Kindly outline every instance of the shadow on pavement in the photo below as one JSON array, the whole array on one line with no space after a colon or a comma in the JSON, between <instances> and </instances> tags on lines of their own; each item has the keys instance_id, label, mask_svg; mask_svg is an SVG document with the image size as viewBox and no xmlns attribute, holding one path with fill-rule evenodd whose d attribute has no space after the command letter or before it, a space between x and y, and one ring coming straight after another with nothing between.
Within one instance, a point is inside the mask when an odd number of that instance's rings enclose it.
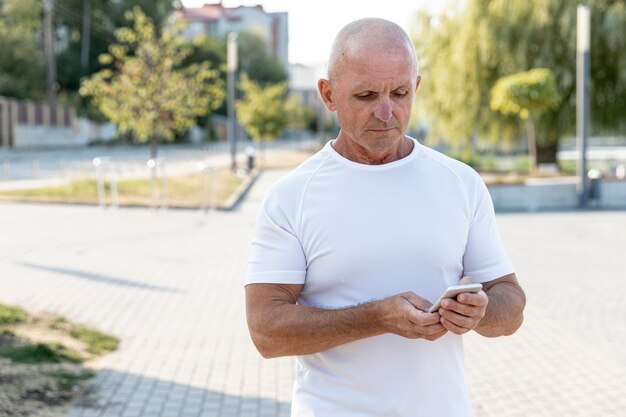
<instances>
[{"instance_id":1,"label":"shadow on pavement","mask_svg":"<svg viewBox=\"0 0 626 417\"><path fill-rule=\"evenodd\" d=\"M68 414L68 417L91 416L123 416L130 415L138 417L159 416L172 416L235 417L244 416L289 417L291 404L270 399L251 396L238 396L150 377L108 369L102 369L84 391Z\"/></svg>"},{"instance_id":2,"label":"shadow on pavement","mask_svg":"<svg viewBox=\"0 0 626 417\"><path fill-rule=\"evenodd\" d=\"M57 273L91 281L112 285L136 288L154 291L175 292L181 292L181 290L175 288L163 287L133 281L104 275L91 273L74 269L49 266L28 262L18 262L17 264L30 268L38 269Z\"/></svg>"}]
</instances>

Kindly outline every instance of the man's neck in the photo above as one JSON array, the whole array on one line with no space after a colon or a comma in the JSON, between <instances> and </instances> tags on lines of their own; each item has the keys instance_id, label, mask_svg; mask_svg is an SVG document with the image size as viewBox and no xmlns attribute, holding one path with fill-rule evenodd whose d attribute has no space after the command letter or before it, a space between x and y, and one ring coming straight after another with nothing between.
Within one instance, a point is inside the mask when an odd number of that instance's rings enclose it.
<instances>
[{"instance_id":1,"label":"man's neck","mask_svg":"<svg viewBox=\"0 0 626 417\"><path fill-rule=\"evenodd\" d=\"M413 141L405 136L392 142L387 146L380 149L372 149L364 147L351 139L340 132L337 138L332 142L332 146L335 151L347 159L358 163L370 165L381 165L399 160L407 156L412 152L414 145Z\"/></svg>"}]
</instances>

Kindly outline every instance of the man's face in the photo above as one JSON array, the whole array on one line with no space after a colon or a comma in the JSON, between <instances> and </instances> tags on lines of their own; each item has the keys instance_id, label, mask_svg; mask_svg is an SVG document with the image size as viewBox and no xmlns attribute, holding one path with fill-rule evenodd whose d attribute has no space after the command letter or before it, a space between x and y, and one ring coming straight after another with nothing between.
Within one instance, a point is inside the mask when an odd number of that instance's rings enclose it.
<instances>
[{"instance_id":1,"label":"man's face","mask_svg":"<svg viewBox=\"0 0 626 417\"><path fill-rule=\"evenodd\" d=\"M342 135L371 151L378 151L386 149L393 142L403 137L410 117L415 92L419 81L410 52L403 49L387 50L380 48L367 49L370 50L352 51L344 60L332 82L326 81L327 92L324 94L324 86L320 83L320 90L329 110L337 112Z\"/></svg>"}]
</instances>

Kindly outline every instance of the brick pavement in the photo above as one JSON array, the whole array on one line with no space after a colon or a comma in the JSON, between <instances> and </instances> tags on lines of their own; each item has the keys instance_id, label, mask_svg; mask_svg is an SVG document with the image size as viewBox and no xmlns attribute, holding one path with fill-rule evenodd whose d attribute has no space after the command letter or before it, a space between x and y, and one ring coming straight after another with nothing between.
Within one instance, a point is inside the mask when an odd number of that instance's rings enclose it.
<instances>
[{"instance_id":1,"label":"brick pavement","mask_svg":"<svg viewBox=\"0 0 626 417\"><path fill-rule=\"evenodd\" d=\"M119 350L100 362L90 401L73 408L68 417L163 417L178 416L271 417L288 415L293 368L291 358L262 360L247 337L241 286L256 209L268 185L284 172L263 173L240 209L230 213L161 212L140 209L104 210L89 207L0 204L0 302L19 304L30 310L53 312L120 336L122 341ZM622 250L626 245L626 212L595 212L583 213L506 214L497 216L502 235L529 296L525 326L514 336L488 340L475 335L465 336L468 374L475 417L528 416L619 416L626 408L626 351L622 347L626 341L626 303L620 302L626 288ZM570 284L565 290L556 291L564 283Z\"/></svg>"}]
</instances>

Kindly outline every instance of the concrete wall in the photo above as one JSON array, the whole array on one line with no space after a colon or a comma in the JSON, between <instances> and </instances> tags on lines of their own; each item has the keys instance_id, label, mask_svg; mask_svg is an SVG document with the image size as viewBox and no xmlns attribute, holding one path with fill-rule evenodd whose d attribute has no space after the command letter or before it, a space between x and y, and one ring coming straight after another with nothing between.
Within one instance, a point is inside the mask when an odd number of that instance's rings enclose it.
<instances>
[{"instance_id":1,"label":"concrete wall","mask_svg":"<svg viewBox=\"0 0 626 417\"><path fill-rule=\"evenodd\" d=\"M14 129L14 148L43 148L66 147L84 146L95 140L112 140L115 136L115 126L109 123L103 124L96 124L86 119L78 118L74 127L49 126L45 125L32 125L18 124Z\"/></svg>"},{"instance_id":2,"label":"concrete wall","mask_svg":"<svg viewBox=\"0 0 626 417\"><path fill-rule=\"evenodd\" d=\"M488 186L496 211L530 211L553 210L569 210L578 208L578 197L575 178L563 180L537 180L523 184L507 185L494 185ZM600 194L598 199L590 202L591 207L610 209L621 209L626 208L626 180L604 179L600 181Z\"/></svg>"}]
</instances>

